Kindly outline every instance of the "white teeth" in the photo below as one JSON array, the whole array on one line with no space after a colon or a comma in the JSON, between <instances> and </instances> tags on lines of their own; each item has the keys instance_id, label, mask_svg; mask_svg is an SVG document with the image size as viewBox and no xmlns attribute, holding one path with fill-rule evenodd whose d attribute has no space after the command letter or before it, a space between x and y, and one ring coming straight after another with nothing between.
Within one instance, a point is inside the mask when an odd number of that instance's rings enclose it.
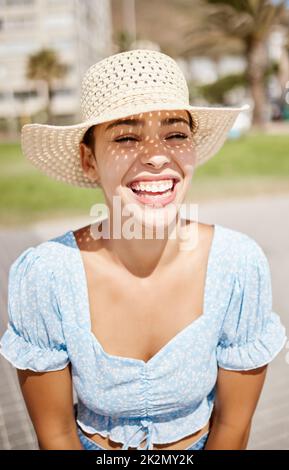
<instances>
[{"instance_id":1,"label":"white teeth","mask_svg":"<svg viewBox=\"0 0 289 470\"><path fill-rule=\"evenodd\" d=\"M156 195L147 195L146 197L153 200L156 199L156 200L164 198L168 196L171 192L172 191L168 190L164 192L160 195L154 194Z\"/></svg>"},{"instance_id":2,"label":"white teeth","mask_svg":"<svg viewBox=\"0 0 289 470\"><path fill-rule=\"evenodd\" d=\"M173 180L171 179L169 180L164 180L157 182L140 182L132 183L131 188L138 191L157 192L161 192L170 190L173 186Z\"/></svg>"}]
</instances>

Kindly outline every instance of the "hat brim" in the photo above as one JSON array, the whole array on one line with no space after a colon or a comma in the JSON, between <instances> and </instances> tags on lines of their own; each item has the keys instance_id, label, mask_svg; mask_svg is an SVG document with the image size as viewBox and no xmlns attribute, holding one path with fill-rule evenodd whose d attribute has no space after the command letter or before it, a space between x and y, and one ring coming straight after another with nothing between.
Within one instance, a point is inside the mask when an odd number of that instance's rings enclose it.
<instances>
[{"instance_id":1,"label":"hat brim","mask_svg":"<svg viewBox=\"0 0 289 470\"><path fill-rule=\"evenodd\" d=\"M158 102L133 106L130 104L103 114L98 118L91 119L78 124L66 126L59 126L43 124L27 124L22 127L21 134L21 145L24 156L37 168L54 179L76 186L90 188L97 188L98 184L90 180L84 173L81 165L79 151L79 144L88 128L101 123L144 112L163 110L188 110L197 125L194 135L194 140L196 155L196 166L203 164L216 154L222 146L239 113L247 110L251 107L247 104L240 107L222 107L212 106L208 107L187 105L176 106Z\"/></svg>"}]
</instances>

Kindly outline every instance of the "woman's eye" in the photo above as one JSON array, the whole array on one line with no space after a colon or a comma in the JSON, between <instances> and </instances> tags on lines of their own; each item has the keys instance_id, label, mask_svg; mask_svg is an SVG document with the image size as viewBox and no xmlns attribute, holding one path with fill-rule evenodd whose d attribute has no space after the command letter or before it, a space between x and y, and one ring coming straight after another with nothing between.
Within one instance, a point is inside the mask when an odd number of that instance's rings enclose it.
<instances>
[{"instance_id":1,"label":"woman's eye","mask_svg":"<svg viewBox=\"0 0 289 470\"><path fill-rule=\"evenodd\" d=\"M169 139L174 138L178 138L185 139L189 137L185 134L182 134L178 133L176 134L171 135L167 138Z\"/></svg>"},{"instance_id":2,"label":"woman's eye","mask_svg":"<svg viewBox=\"0 0 289 470\"><path fill-rule=\"evenodd\" d=\"M114 141L117 142L125 142L132 141L138 142L138 139L132 136L123 136L125 137L120 137L115 139ZM187 139L188 137L186 134L176 133L167 137L167 139L171 139L175 138L183 140L183 139Z\"/></svg>"},{"instance_id":3,"label":"woman's eye","mask_svg":"<svg viewBox=\"0 0 289 470\"><path fill-rule=\"evenodd\" d=\"M123 137L115 139L115 142L119 142L132 141L137 141L137 139L131 136L126 136L128 137Z\"/></svg>"}]
</instances>

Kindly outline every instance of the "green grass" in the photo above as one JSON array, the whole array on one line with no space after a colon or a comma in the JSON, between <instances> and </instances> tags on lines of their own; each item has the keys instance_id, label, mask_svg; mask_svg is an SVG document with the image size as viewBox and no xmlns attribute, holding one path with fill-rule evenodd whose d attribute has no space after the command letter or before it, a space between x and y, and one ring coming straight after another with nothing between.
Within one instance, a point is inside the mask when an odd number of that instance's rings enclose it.
<instances>
[{"instance_id":1,"label":"green grass","mask_svg":"<svg viewBox=\"0 0 289 470\"><path fill-rule=\"evenodd\" d=\"M283 135L274 136L272 135L255 134L236 140L227 140L225 144L217 155L196 170L195 176L199 178L206 177L243 177L252 176L277 177L289 176L289 136Z\"/></svg>"},{"instance_id":2,"label":"green grass","mask_svg":"<svg viewBox=\"0 0 289 470\"><path fill-rule=\"evenodd\" d=\"M283 135L274 136L270 135L254 134L235 140L228 140L217 155L196 169L192 182L190 196L196 200L203 200L233 197L240 197L268 193L289 192L289 136ZM91 189L79 188L51 179L32 166L22 155L19 143L0 144L0 223L4 225L25 224L44 219L65 216L88 215L92 205L98 202L104 202L103 192L98 189Z\"/></svg>"}]
</instances>

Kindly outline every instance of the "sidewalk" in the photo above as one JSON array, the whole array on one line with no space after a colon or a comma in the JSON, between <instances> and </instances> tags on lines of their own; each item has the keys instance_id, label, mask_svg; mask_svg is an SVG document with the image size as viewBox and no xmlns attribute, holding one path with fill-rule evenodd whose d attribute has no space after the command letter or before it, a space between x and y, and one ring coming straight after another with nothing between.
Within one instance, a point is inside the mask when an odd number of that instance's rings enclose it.
<instances>
[{"instance_id":1,"label":"sidewalk","mask_svg":"<svg viewBox=\"0 0 289 470\"><path fill-rule=\"evenodd\" d=\"M199 220L206 223L217 223L246 233L254 238L263 248L268 257L271 269L273 294L273 309L279 313L285 326L289 333L289 315L288 292L289 266L289 196L266 196L253 198L222 201L211 203L201 203L199 207ZM277 357L269 367L265 384L254 418L248 449L284 449L289 450L289 403L288 399L289 381L289 364L284 360L289 348L285 348ZM0 356L0 373L2 379L0 383L0 449L37 449L36 437L26 411L22 397L19 390L16 373L9 363ZM1 297L0 335L4 331L7 320L7 275L10 264L24 249L60 234L70 229L74 229L93 222L93 218L88 216L82 218L35 224L25 231L7 230L0 230L0 281Z\"/></svg>"},{"instance_id":2,"label":"sidewalk","mask_svg":"<svg viewBox=\"0 0 289 470\"><path fill-rule=\"evenodd\" d=\"M289 122L288 120L286 121L272 121L266 124L265 131L266 134L279 135L283 135L281 134L288 135L289 135Z\"/></svg>"}]
</instances>

